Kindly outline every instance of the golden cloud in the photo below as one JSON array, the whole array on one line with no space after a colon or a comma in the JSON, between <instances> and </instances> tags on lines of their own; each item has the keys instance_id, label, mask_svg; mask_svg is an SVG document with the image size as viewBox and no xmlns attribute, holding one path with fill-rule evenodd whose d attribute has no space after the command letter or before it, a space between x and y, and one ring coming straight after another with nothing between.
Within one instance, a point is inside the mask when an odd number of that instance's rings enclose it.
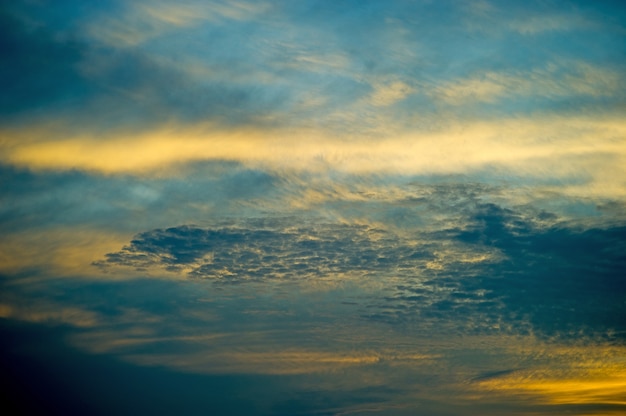
<instances>
[{"instance_id":1,"label":"golden cloud","mask_svg":"<svg viewBox=\"0 0 626 416\"><path fill-rule=\"evenodd\" d=\"M391 136L339 138L321 131L287 129L221 128L213 124L183 125L169 124L143 131L118 131L105 134L75 133L70 129L55 134L40 126L15 130L5 130L0 133L1 163L36 170L61 170L76 169L111 174L167 175L168 168L188 162L206 160L230 160L254 167L282 171L325 171L332 170L358 174L381 173L412 174L437 174L464 173L487 168L504 169L516 174L540 177L565 178L586 175L586 190L602 195L626 195L626 123L619 117L581 117L547 116L532 118L514 118L490 121L457 122L435 131L407 132Z\"/></svg>"}]
</instances>

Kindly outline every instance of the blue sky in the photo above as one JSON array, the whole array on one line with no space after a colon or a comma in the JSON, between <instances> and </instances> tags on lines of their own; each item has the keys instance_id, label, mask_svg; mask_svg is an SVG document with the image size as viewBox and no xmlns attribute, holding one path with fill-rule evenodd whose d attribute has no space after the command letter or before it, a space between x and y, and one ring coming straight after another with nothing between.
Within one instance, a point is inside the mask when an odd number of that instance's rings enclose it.
<instances>
[{"instance_id":1,"label":"blue sky","mask_svg":"<svg viewBox=\"0 0 626 416\"><path fill-rule=\"evenodd\" d=\"M26 411L43 412L54 407L70 412L109 413L258 414L620 414L625 411L626 233L626 8L620 2L534 1L97 1L0 0L0 197L0 315L4 395Z\"/></svg>"}]
</instances>

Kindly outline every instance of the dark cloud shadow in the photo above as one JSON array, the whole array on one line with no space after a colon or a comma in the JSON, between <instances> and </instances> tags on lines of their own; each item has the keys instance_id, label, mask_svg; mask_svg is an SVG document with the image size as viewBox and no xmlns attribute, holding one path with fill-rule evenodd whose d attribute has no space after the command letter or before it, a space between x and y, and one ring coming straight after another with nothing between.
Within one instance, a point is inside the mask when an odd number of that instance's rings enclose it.
<instances>
[{"instance_id":1,"label":"dark cloud shadow","mask_svg":"<svg viewBox=\"0 0 626 416\"><path fill-rule=\"evenodd\" d=\"M238 415L267 414L267 409L263 408L266 397L271 397L275 400L281 395L284 387L278 377L243 375L212 376L180 373L160 367L147 367L135 366L121 361L112 356L87 354L69 346L63 341L70 333L67 328L57 327L53 328L30 324L16 324L10 321L0 320L0 333L3 341L0 345L1 385L3 404L16 415L55 414L127 415L146 414L183 414L188 415L229 414Z\"/></svg>"},{"instance_id":2,"label":"dark cloud shadow","mask_svg":"<svg viewBox=\"0 0 626 416\"><path fill-rule=\"evenodd\" d=\"M626 278L626 227L596 228L581 230L569 228L564 224L542 229L536 228L518 213L492 204L480 205L473 217L474 225L471 229L458 232L457 238L463 242L497 247L507 256L506 260L487 268L484 276L477 282L460 281L464 288L479 286L499 296L506 306L506 312L521 320L528 316L535 331L544 336L560 336L572 338L596 335L605 336L610 335L623 339L626 335Z\"/></svg>"},{"instance_id":3,"label":"dark cloud shadow","mask_svg":"<svg viewBox=\"0 0 626 416\"><path fill-rule=\"evenodd\" d=\"M289 221L278 228L268 227L266 223L259 228L242 225L213 229L205 229L192 226L182 226L145 232L140 234L119 252L107 254L105 260L94 263L97 267L126 266L141 270L149 268L165 268L171 271L191 269L188 274L192 277L225 278L231 280L273 278L271 277L313 278L350 272L370 273L387 271L390 267L411 269L428 256L421 250L415 250L408 247L397 247L391 240L392 236L369 227L334 224L295 225Z\"/></svg>"},{"instance_id":4,"label":"dark cloud shadow","mask_svg":"<svg viewBox=\"0 0 626 416\"><path fill-rule=\"evenodd\" d=\"M81 19L88 20L98 13L105 4L82 4L73 1L56 4L17 1L3 3L0 9L0 76L3 81L3 93L0 97L0 121L9 123L33 119L64 118L72 128L103 130L125 126L135 129L165 121L193 122L211 120L226 124L238 124L260 119L287 101L287 92L254 84L253 79L246 83L235 83L222 79L205 78L199 81L177 65L176 60L167 56L156 56L139 48L127 48L101 43L81 32ZM232 50L219 44L208 51L212 55L218 53L213 49ZM246 66L241 56L230 65Z\"/></svg>"},{"instance_id":5,"label":"dark cloud shadow","mask_svg":"<svg viewBox=\"0 0 626 416\"><path fill-rule=\"evenodd\" d=\"M274 278L314 280L323 278L340 279L343 274L351 273L374 279L394 276L400 283L393 287L387 287L361 306L363 318L395 324L409 324L427 328L431 325L467 333L506 332L565 338L592 337L623 339L626 334L626 282L623 277L626 265L626 227L578 229L556 221L550 213L508 208L469 200L455 205L464 217L463 226L415 235L416 240L371 227L341 224L294 224L289 220L279 220L271 226L262 222L212 229L184 226L149 231L137 235L129 245L93 264L106 271L119 266L140 270L165 270L182 273L194 278L210 278L217 282L241 283L247 280L261 281ZM496 256L487 261L470 259L484 254Z\"/></svg>"},{"instance_id":6,"label":"dark cloud shadow","mask_svg":"<svg viewBox=\"0 0 626 416\"><path fill-rule=\"evenodd\" d=\"M9 7L4 8L4 2L0 9L0 78L2 80L3 92L0 96L0 121L10 120L24 111L36 111L46 109L59 104L64 105L84 99L99 89L81 76L78 67L86 50L86 45L74 38L67 36L60 36L49 28L40 26L30 28L16 15L16 11Z\"/></svg>"},{"instance_id":7,"label":"dark cloud shadow","mask_svg":"<svg viewBox=\"0 0 626 416\"><path fill-rule=\"evenodd\" d=\"M176 218L201 217L208 207L232 214L262 209L263 201L272 201L277 195L282 181L279 177L259 170L249 169L235 163L212 161L184 167L186 175L182 177L160 178L138 178L126 175L107 177L80 171L56 171L36 172L0 164L0 230L6 233L19 233L61 226L78 226L110 229L114 225L115 229L132 230L147 228L152 224L176 222ZM256 206L248 203L252 200L259 201ZM244 200L248 205L240 204Z\"/></svg>"}]
</instances>

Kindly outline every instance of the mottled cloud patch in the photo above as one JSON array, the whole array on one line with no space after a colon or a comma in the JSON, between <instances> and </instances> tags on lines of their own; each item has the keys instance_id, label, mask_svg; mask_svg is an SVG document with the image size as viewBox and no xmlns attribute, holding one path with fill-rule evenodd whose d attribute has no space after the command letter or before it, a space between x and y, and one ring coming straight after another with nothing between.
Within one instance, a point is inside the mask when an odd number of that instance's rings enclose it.
<instances>
[{"instance_id":1,"label":"mottled cloud patch","mask_svg":"<svg viewBox=\"0 0 626 416\"><path fill-rule=\"evenodd\" d=\"M95 263L98 267L123 266L132 267L137 269L164 268L169 271L187 272L190 277L227 278L231 279L312 278L353 273L364 275L374 273L407 272L426 267L426 262L434 256L426 245L421 247L396 240L396 236L364 225L321 224L307 227L294 225L278 228L237 228L233 227L209 229L186 226L155 230L140 234L119 252L107 254L106 259Z\"/></svg>"},{"instance_id":2,"label":"mottled cloud patch","mask_svg":"<svg viewBox=\"0 0 626 416\"><path fill-rule=\"evenodd\" d=\"M425 231L414 224L410 230L400 233L373 225L318 223L295 224L290 219L206 228L183 226L143 232L119 251L110 254L93 265L109 272L128 270L155 275L172 273L178 276L216 279L221 282L268 281L302 281L314 286L318 281L330 280L340 282L347 277L360 281L365 290L375 290L378 295L358 302L359 314L367 320L421 327L440 327L472 334L510 333L570 339L574 337L600 337L604 339L621 339L626 333L623 297L626 293L626 283L622 276L626 266L626 230L620 226L582 229L559 221L553 214L521 207L507 208L491 203L459 200L455 208L458 217L449 217L447 228Z\"/></svg>"},{"instance_id":3,"label":"mottled cloud patch","mask_svg":"<svg viewBox=\"0 0 626 416\"><path fill-rule=\"evenodd\" d=\"M445 327L452 331L477 334L501 333L533 335L548 339L589 339L622 340L626 334L626 309L623 302L626 291L626 282L623 276L626 265L626 229L622 226L584 229L557 222L549 213L538 213L531 217L525 212L501 207L494 204L480 204L466 211L468 217L461 229L457 227L443 231L438 234L442 241L462 241L474 253L498 253L497 261L483 261L477 256L475 264L468 255L465 261L447 262L444 253L437 253L437 259L428 262L429 272L421 275L422 279L402 281L384 298L389 302L379 302L373 305L365 315L369 318L386 322L402 322L415 328L432 327Z\"/></svg>"}]
</instances>

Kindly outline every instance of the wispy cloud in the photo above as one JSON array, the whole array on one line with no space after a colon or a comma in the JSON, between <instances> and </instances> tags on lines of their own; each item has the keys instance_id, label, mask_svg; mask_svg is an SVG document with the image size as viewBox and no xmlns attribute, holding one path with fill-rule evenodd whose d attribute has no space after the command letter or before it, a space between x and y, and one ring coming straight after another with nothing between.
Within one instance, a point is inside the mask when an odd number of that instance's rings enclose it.
<instances>
[{"instance_id":1,"label":"wispy cloud","mask_svg":"<svg viewBox=\"0 0 626 416\"><path fill-rule=\"evenodd\" d=\"M90 310L60 304L40 303L33 305L26 301L16 302L0 302L0 318L55 326L56 325L70 325L79 328L87 328L96 327L102 324L102 316Z\"/></svg>"},{"instance_id":2,"label":"wispy cloud","mask_svg":"<svg viewBox=\"0 0 626 416\"><path fill-rule=\"evenodd\" d=\"M525 97L544 98L552 99L562 97L576 98L580 96L603 97L622 96L624 92L620 87L624 83L620 73L606 68L597 67L584 62L564 62L559 64L550 64L543 68L532 70L524 74L487 72L475 77L450 82L434 88L428 92L434 98L443 100L451 104L459 105L471 102L495 102L504 98L517 99Z\"/></svg>"},{"instance_id":3,"label":"wispy cloud","mask_svg":"<svg viewBox=\"0 0 626 416\"><path fill-rule=\"evenodd\" d=\"M91 20L84 30L91 38L115 47L135 46L173 31L198 25L205 21L214 23L226 20L247 20L268 8L266 3L253 3L242 1L225 2L217 0L207 2L189 1L173 3L165 1L151 2L144 1L131 3L123 7L114 17L109 13L103 13L102 17Z\"/></svg>"},{"instance_id":4,"label":"wispy cloud","mask_svg":"<svg viewBox=\"0 0 626 416\"><path fill-rule=\"evenodd\" d=\"M556 347L554 352L550 353L550 364L540 365L536 367L503 374L477 381L479 387L494 394L508 394L544 404L597 407L605 407L608 414L616 414L626 409L626 401L622 398L626 388L625 378L626 369L619 358L623 353L622 347L599 346L593 351L584 346ZM554 366L555 362L559 363L558 368Z\"/></svg>"},{"instance_id":5,"label":"wispy cloud","mask_svg":"<svg viewBox=\"0 0 626 416\"><path fill-rule=\"evenodd\" d=\"M152 175L188 162L207 160L222 160L235 161L250 167L275 171L323 172L334 171L362 174L380 173L421 174L472 173L489 167L524 177L549 176L570 187L572 195L584 192L600 195L619 197L625 193L622 182L625 146L623 142L624 124L619 117L544 116L531 118L513 118L482 122L454 123L439 130L400 134L395 136L355 140L321 135L320 131L242 128L228 129L210 124L192 126L166 125L154 130L135 132L113 132L104 136L87 133L70 137L51 137L42 130L4 130L2 146L4 163L37 170L79 169L109 174L122 173Z\"/></svg>"},{"instance_id":6,"label":"wispy cloud","mask_svg":"<svg viewBox=\"0 0 626 416\"><path fill-rule=\"evenodd\" d=\"M579 15L562 15L556 14L554 15L548 15L534 16L523 19L515 20L509 23L510 28L524 35L535 35L543 32L580 30L590 29L598 26L591 20L587 19L583 16Z\"/></svg>"},{"instance_id":7,"label":"wispy cloud","mask_svg":"<svg viewBox=\"0 0 626 416\"><path fill-rule=\"evenodd\" d=\"M416 90L402 81L394 81L389 83L376 85L369 99L372 104L376 106L388 106L405 98L414 92Z\"/></svg>"},{"instance_id":8,"label":"wispy cloud","mask_svg":"<svg viewBox=\"0 0 626 416\"><path fill-rule=\"evenodd\" d=\"M464 3L464 9L467 13L464 17L464 22L467 28L472 31L501 35L508 32L512 32L527 36L544 36L561 32L588 32L606 30L619 30L618 25L607 25L598 15L598 10L593 11L597 13L592 13L579 7L574 3L559 5L561 7L554 7L550 4L545 3L531 8L527 7L521 7L517 4L508 4L496 1L473 1Z\"/></svg>"}]
</instances>

